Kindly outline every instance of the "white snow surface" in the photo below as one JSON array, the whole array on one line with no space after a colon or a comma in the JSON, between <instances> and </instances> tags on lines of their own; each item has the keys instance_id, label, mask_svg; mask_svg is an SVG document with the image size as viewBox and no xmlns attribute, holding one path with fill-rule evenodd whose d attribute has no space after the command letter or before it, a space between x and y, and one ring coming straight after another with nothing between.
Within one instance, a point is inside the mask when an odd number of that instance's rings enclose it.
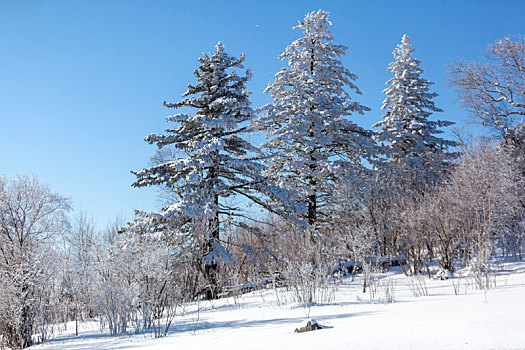
<instances>
[{"instance_id":1,"label":"white snow surface","mask_svg":"<svg viewBox=\"0 0 525 350\"><path fill-rule=\"evenodd\" d=\"M153 350L174 349L212 349L216 350L251 349L525 349L525 262L503 263L495 278L496 286L486 292L476 289L473 278L438 280L424 279L429 296L415 297L413 292L415 279L404 276L398 269L381 275L376 297L372 300L369 293L362 293L362 277L358 275L355 282L346 277L335 293L333 302L313 305L308 316L307 309L290 301L291 295L282 290L268 289L254 292L238 297L197 303L188 305L184 316L177 316L167 337L154 339L150 332L120 336L112 336L100 331L96 320L81 324L79 337L74 337L74 324L68 324L67 330L63 331L45 344L35 346L31 349L149 349ZM295 328L306 323L309 318L315 318L325 329L298 334L294 333ZM388 286L394 285L394 303L388 303L385 292ZM453 285L461 282L460 291L456 296Z\"/></svg>"}]
</instances>

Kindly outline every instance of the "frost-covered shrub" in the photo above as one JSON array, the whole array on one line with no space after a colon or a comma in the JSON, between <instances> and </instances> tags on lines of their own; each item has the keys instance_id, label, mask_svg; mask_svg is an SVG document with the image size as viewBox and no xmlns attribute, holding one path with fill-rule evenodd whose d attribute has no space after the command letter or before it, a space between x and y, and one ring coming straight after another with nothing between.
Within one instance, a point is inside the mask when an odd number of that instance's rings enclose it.
<instances>
[{"instance_id":1,"label":"frost-covered shrub","mask_svg":"<svg viewBox=\"0 0 525 350\"><path fill-rule=\"evenodd\" d=\"M11 348L24 348L32 345L35 341L34 333L43 329L47 324L55 321L49 314L52 310L54 301L51 297L55 291L51 282L56 278L57 268L51 264L55 259L53 255L56 237L67 229L68 223L64 213L69 209L69 201L59 195L52 193L48 187L40 184L37 177L20 176L13 181L0 176L0 338Z\"/></svg>"}]
</instances>

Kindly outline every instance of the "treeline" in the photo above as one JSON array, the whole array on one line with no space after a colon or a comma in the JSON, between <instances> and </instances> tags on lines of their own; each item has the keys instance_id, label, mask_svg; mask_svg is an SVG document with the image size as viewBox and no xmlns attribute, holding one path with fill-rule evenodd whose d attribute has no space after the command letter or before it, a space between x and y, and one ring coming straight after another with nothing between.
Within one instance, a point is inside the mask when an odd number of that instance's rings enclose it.
<instances>
[{"instance_id":1,"label":"treeline","mask_svg":"<svg viewBox=\"0 0 525 350\"><path fill-rule=\"evenodd\" d=\"M303 35L288 46L280 58L286 63L266 89L273 102L257 110L252 109L245 85L252 73L243 67L245 57L233 58L219 42L214 53L199 58L195 85L190 85L181 102L163 104L169 108L183 108L183 112L166 118L173 125L163 134L150 134L145 141L159 146L151 167L136 172L135 187L159 186L166 204L159 213L137 212L133 223L117 222L101 232L83 215L68 220L69 201L32 178L0 179L0 345L20 349L45 340L68 322L95 318L113 334L151 330L157 336L164 336L185 302L234 295L270 284L291 289L296 300L306 304L330 297L325 288L343 274L363 269L365 285L372 265L399 264L407 275L435 275L430 266L439 266L438 278L452 275L458 267L470 267L480 288L490 288L491 261L494 256L522 259L522 243L525 218L525 124L515 119L525 114L525 43L523 38L501 40L489 46L486 59L479 63L451 63L450 78L464 107L477 122L498 133L494 138L448 140L439 136L451 122L430 119L433 113L444 112L434 104L430 81L425 80L408 35L404 35L387 69L394 76L386 83L383 119L367 131L347 117L370 111L350 96L360 94L355 77L340 61L347 48L333 42L328 14L320 10L306 15L295 28ZM249 134L264 133L268 140L261 145L250 144ZM247 202L258 210L245 208Z\"/></svg>"}]
</instances>

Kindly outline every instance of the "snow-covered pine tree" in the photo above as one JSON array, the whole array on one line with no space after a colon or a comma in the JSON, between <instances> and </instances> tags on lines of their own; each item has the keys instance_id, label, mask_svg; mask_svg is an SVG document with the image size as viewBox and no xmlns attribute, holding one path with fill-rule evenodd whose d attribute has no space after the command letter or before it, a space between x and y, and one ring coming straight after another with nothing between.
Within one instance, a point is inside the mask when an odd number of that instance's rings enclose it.
<instances>
[{"instance_id":1,"label":"snow-covered pine tree","mask_svg":"<svg viewBox=\"0 0 525 350\"><path fill-rule=\"evenodd\" d=\"M155 143L160 148L170 146L176 149L180 157L134 173L138 179L132 186L139 187L157 185L167 186L177 195L178 201L165 207L160 214L146 214L140 223L144 227L154 227L159 230L174 231L176 235L188 236L188 241L203 247L194 247L201 252L197 265L210 288L206 292L207 299L216 297L218 265L220 261L231 261L231 256L221 244L220 230L223 219L231 219L242 215L240 208L228 205L223 200L231 196L240 195L267 207L272 208L265 199L279 201L286 197L286 193L262 178L264 168L254 157L259 151L241 136L249 130L249 123L254 116L249 99L250 93L244 88L251 75L248 69L244 78L235 71L244 69L242 63L245 59L244 54L238 59L226 53L223 44L218 42L215 53L199 58L200 65L195 72L198 82L195 86L189 85L182 101L175 103L163 103L168 108L188 107L197 109L196 114L182 113L167 117L167 121L177 123L175 128L166 130L166 134L151 134L145 140L151 144Z\"/></svg>"},{"instance_id":2,"label":"snow-covered pine tree","mask_svg":"<svg viewBox=\"0 0 525 350\"><path fill-rule=\"evenodd\" d=\"M298 192L301 196L301 201L309 208L304 218L314 230L325 222L329 214L329 209L334 200L335 185L346 178L356 176L355 172L360 170L362 157L368 156L373 143L369 136L369 132L343 117L356 113L363 114L368 108L352 101L348 91L360 92L353 82L357 77L344 67L340 59L347 49L344 45L336 45L330 31L329 13L320 10L309 13L294 29L303 30L303 36L290 44L279 58L289 64L275 75L275 80L269 84L265 91L271 95L273 102L262 109L263 113L257 120L255 124L258 129L266 132L268 141L260 146L271 155L268 173L278 180L281 186Z\"/></svg>"},{"instance_id":3,"label":"snow-covered pine tree","mask_svg":"<svg viewBox=\"0 0 525 350\"><path fill-rule=\"evenodd\" d=\"M374 135L382 147L382 153L395 165L405 167L430 170L446 161L457 156L456 152L448 152L449 147L457 146L456 142L434 136L444 132L437 128L451 126L453 122L440 120L434 121L428 119L435 112L443 112L441 108L436 107L432 99L438 95L429 91L429 87L434 83L422 78L423 70L419 67L420 61L412 57L414 51L408 35L405 34L393 53L395 61L389 64L387 70L394 73L394 77L385 83L389 86L383 91L387 96L383 103L382 109L387 111L382 120L372 127L381 129Z\"/></svg>"}]
</instances>

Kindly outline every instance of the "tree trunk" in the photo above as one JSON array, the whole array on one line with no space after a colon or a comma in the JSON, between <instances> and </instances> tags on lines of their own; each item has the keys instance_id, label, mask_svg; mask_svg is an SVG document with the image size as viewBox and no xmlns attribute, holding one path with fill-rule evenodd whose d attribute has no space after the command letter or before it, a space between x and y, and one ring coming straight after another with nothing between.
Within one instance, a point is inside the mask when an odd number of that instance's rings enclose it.
<instances>
[{"instance_id":1,"label":"tree trunk","mask_svg":"<svg viewBox=\"0 0 525 350\"><path fill-rule=\"evenodd\" d=\"M218 295L218 264L215 256L211 261L206 262L204 267L205 277L207 285L205 296L207 300L217 299ZM220 237L219 223L220 225L218 208L219 202L219 198L218 194L214 194L214 204L217 209L212 218L209 220L207 228L209 232L207 238L205 256L209 254L213 254L214 244L219 241ZM218 175L215 167L212 167L208 175L211 183L211 190L213 191L216 180Z\"/></svg>"},{"instance_id":2,"label":"tree trunk","mask_svg":"<svg viewBox=\"0 0 525 350\"><path fill-rule=\"evenodd\" d=\"M30 307L27 303L27 293L29 293L27 285L22 287L23 303L24 305L22 309L20 329L19 330L21 336L20 341L21 350L22 349L32 346L32 332L33 334L32 324L30 316Z\"/></svg>"},{"instance_id":3,"label":"tree trunk","mask_svg":"<svg viewBox=\"0 0 525 350\"><path fill-rule=\"evenodd\" d=\"M317 198L316 194L313 194L308 197L309 201L308 206L308 217L307 215L308 222L310 226L314 226L317 220L317 211L316 213L317 205Z\"/></svg>"}]
</instances>

